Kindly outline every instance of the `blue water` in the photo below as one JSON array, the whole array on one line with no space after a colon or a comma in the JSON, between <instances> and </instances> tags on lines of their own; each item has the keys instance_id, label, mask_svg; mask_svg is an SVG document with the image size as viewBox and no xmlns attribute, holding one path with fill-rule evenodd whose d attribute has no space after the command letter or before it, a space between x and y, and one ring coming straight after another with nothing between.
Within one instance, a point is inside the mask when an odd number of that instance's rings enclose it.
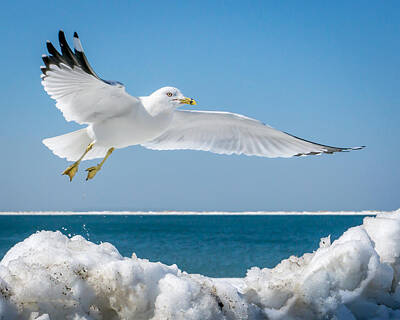
<instances>
[{"instance_id":1,"label":"blue water","mask_svg":"<svg viewBox=\"0 0 400 320\"><path fill-rule=\"evenodd\" d=\"M119 250L122 255L130 257L134 251L138 257L169 264L177 264L180 269L189 273L197 273L214 277L243 277L251 266L266 267L273 267L283 259L293 255L300 255L317 249L320 238L330 235L333 241L350 227L362 224L363 216L181 216L97 216L83 215L81 216L0 216L0 259L13 245L39 230L58 230L67 235L79 234L95 243L110 242Z\"/></svg>"}]
</instances>

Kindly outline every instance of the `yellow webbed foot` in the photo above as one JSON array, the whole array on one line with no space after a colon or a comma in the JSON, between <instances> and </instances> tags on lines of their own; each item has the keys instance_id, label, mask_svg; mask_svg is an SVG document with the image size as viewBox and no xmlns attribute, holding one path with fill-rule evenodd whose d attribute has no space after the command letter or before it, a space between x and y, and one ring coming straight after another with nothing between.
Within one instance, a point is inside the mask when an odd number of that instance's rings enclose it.
<instances>
[{"instance_id":1,"label":"yellow webbed foot","mask_svg":"<svg viewBox=\"0 0 400 320\"><path fill-rule=\"evenodd\" d=\"M104 163L114 150L114 147L113 147L109 149L108 150L103 160L96 166L91 167L86 169L86 170L88 173L86 180L93 179L94 177L101 168Z\"/></svg>"},{"instance_id":2,"label":"yellow webbed foot","mask_svg":"<svg viewBox=\"0 0 400 320\"><path fill-rule=\"evenodd\" d=\"M84 170L88 172L87 176L86 181L90 179L93 179L94 177L101 168L101 165L99 164L96 166L95 166L85 169L87 170Z\"/></svg>"},{"instance_id":3,"label":"yellow webbed foot","mask_svg":"<svg viewBox=\"0 0 400 320\"><path fill-rule=\"evenodd\" d=\"M70 183L77 172L79 167L79 162L76 162L70 166L66 169L64 171L62 174L63 175L69 175Z\"/></svg>"}]
</instances>

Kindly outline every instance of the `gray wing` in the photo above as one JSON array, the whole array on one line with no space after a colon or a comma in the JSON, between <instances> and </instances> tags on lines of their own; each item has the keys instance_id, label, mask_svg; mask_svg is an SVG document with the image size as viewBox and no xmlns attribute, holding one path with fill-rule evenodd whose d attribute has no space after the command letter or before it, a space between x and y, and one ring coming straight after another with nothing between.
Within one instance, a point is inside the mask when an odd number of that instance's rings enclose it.
<instances>
[{"instance_id":1,"label":"gray wing","mask_svg":"<svg viewBox=\"0 0 400 320\"><path fill-rule=\"evenodd\" d=\"M333 147L315 143L302 139L281 131L277 130L258 121L238 114L223 112L175 110L171 125L162 135L151 141L143 144L144 147L157 150L164 150L187 149L208 151L220 154L238 154L253 155L272 158L277 157L286 157L312 155L324 153L333 154L331 153L362 149L364 147L347 148Z\"/></svg>"},{"instance_id":2,"label":"gray wing","mask_svg":"<svg viewBox=\"0 0 400 320\"><path fill-rule=\"evenodd\" d=\"M41 69L43 73L41 76L43 85L45 90L56 102L57 108L61 110L64 116L67 121L74 121L81 124L88 124L98 122L108 118L122 115L129 112L134 108L142 107L140 100L126 93L124 87L121 83L113 81L107 81L99 78L92 68L87 60L77 33L74 33L74 44L75 50L73 53L68 45L63 31L59 31L59 39L61 50L61 55L50 42L46 42L49 55L43 55L42 58L45 64Z\"/></svg>"}]
</instances>

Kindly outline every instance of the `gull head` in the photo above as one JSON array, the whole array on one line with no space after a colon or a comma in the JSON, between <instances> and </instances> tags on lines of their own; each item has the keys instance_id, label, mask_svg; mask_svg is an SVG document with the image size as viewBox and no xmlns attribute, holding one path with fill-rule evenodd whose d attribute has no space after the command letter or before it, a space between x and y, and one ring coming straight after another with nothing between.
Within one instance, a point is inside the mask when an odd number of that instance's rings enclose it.
<instances>
[{"instance_id":1,"label":"gull head","mask_svg":"<svg viewBox=\"0 0 400 320\"><path fill-rule=\"evenodd\" d=\"M150 95L146 97L140 97L141 100L144 106L150 114L154 115L167 112L170 113L178 107L185 104L194 105L198 104L194 99L185 97L180 91L179 89L172 87L164 87L157 90Z\"/></svg>"},{"instance_id":2,"label":"gull head","mask_svg":"<svg viewBox=\"0 0 400 320\"><path fill-rule=\"evenodd\" d=\"M161 105L163 105L167 108L171 108L175 109L181 105L187 104L192 105L197 105L196 101L192 98L188 98L183 95L179 89L172 87L164 87L157 90L150 95L150 98L155 102Z\"/></svg>"}]
</instances>

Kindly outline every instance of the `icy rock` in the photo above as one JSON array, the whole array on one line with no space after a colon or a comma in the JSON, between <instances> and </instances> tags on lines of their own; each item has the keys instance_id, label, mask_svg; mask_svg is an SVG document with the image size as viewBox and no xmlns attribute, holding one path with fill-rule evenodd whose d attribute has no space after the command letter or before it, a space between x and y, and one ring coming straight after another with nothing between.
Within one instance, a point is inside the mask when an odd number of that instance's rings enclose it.
<instances>
[{"instance_id":1,"label":"icy rock","mask_svg":"<svg viewBox=\"0 0 400 320\"><path fill-rule=\"evenodd\" d=\"M270 269L251 268L244 279L218 279L181 272L176 265L170 266L137 258L134 253L130 258L122 257L114 246L108 243L95 244L79 236L69 238L58 232L42 231L32 235L9 250L0 263L0 319L34 319L38 320L73 319L89 320L94 319L149 319L153 320L170 319L210 319L214 320L223 319L332 319L336 320L359 319L400 319L400 211L364 219L363 225L349 229L338 239L331 244L329 237L321 239L320 246L315 252L305 254L301 257L292 256Z\"/></svg>"}]
</instances>

